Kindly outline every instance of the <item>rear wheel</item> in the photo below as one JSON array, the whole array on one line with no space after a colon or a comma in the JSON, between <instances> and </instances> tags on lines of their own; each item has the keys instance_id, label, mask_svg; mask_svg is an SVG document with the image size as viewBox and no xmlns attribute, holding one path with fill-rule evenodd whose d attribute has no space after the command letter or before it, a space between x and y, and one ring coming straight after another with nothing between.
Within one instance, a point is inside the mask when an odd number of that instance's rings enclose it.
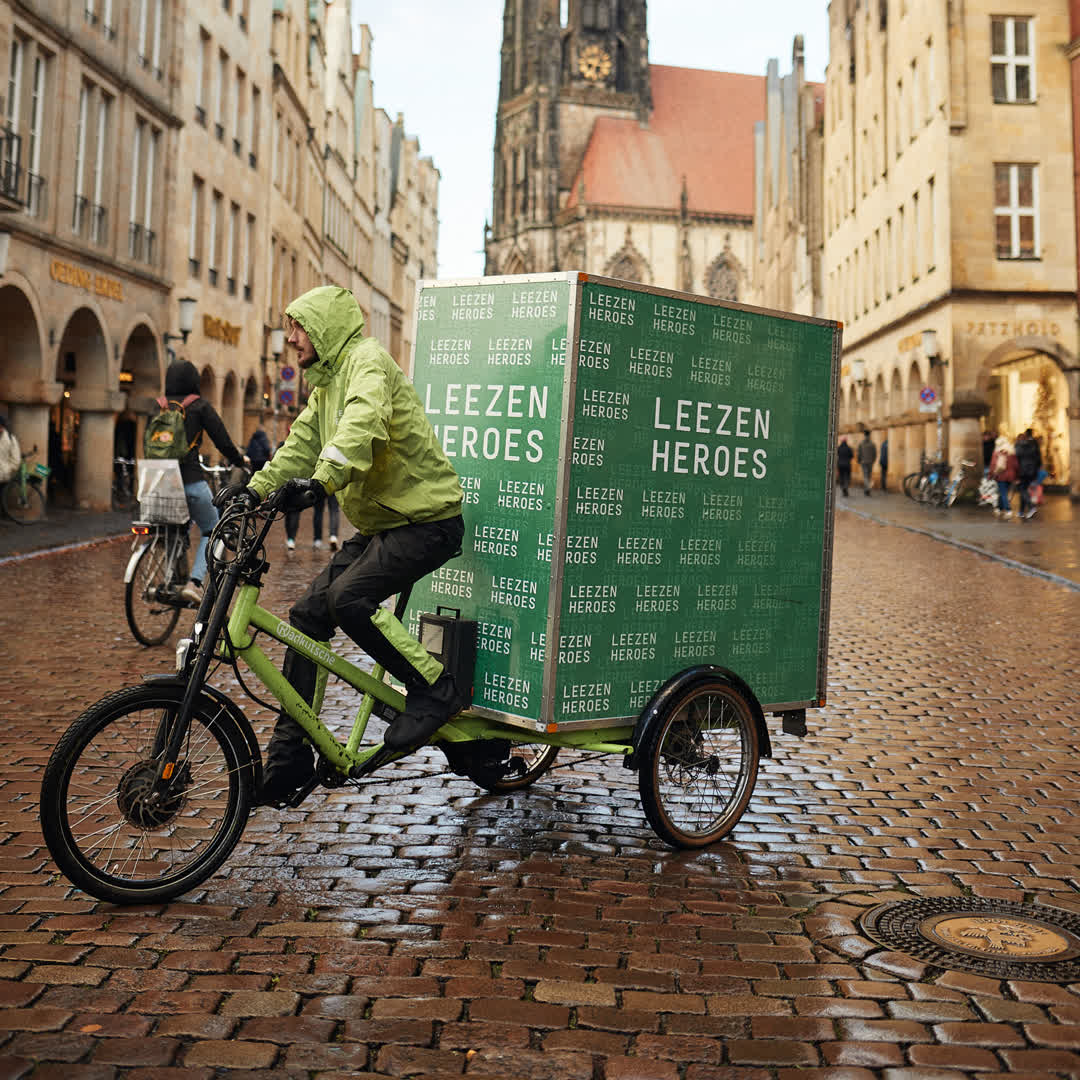
<instances>
[{"instance_id":1,"label":"rear wheel","mask_svg":"<svg viewBox=\"0 0 1080 1080\"><path fill-rule=\"evenodd\" d=\"M643 733L639 750L639 792L646 817L661 839L677 848L701 848L729 834L747 807L756 782L760 757L760 735L751 701L742 690L718 677L689 686L664 710L654 715Z\"/></svg>"},{"instance_id":2,"label":"rear wheel","mask_svg":"<svg viewBox=\"0 0 1080 1080\"><path fill-rule=\"evenodd\" d=\"M194 888L216 871L237 843L250 812L254 780L248 745L231 714L209 696L198 700L169 783L157 783L164 734L179 712L184 686L140 686L118 691L89 708L68 729L51 755L41 786L40 815L44 838L56 864L72 883L101 900L121 904L158 902L172 899Z\"/></svg>"},{"instance_id":3,"label":"rear wheel","mask_svg":"<svg viewBox=\"0 0 1080 1080\"><path fill-rule=\"evenodd\" d=\"M916 472L905 476L902 482L902 487L904 494L913 499L917 499L917 489L921 474Z\"/></svg>"},{"instance_id":4,"label":"rear wheel","mask_svg":"<svg viewBox=\"0 0 1080 1080\"><path fill-rule=\"evenodd\" d=\"M178 593L186 582L186 566L182 554L170 561L169 552L177 540L159 532L145 547L136 564L131 580L126 583L125 598L125 610L129 626L136 640L146 646L156 646L166 641L178 622L182 602Z\"/></svg>"},{"instance_id":5,"label":"rear wheel","mask_svg":"<svg viewBox=\"0 0 1080 1080\"><path fill-rule=\"evenodd\" d=\"M479 786L490 792L505 792L523 789L533 784L552 767L558 754L559 747L541 743L519 743L504 739L484 739L454 744L445 751L450 761Z\"/></svg>"},{"instance_id":6,"label":"rear wheel","mask_svg":"<svg viewBox=\"0 0 1080 1080\"><path fill-rule=\"evenodd\" d=\"M2 496L4 513L18 524L27 525L41 520L45 514L45 501L40 487L28 481L23 485L16 478L3 486Z\"/></svg>"}]
</instances>

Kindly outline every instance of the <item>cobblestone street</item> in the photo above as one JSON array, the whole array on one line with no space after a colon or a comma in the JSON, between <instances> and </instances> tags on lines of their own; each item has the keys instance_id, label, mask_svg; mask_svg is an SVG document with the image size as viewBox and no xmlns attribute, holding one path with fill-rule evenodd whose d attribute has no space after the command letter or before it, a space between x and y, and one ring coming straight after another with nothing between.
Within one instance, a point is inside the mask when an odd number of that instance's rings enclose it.
<instances>
[{"instance_id":1,"label":"cobblestone street","mask_svg":"<svg viewBox=\"0 0 1080 1080\"><path fill-rule=\"evenodd\" d=\"M925 964L872 942L857 924L863 911L890 900L950 896L1045 904L1080 915L1080 684L1076 677L1080 611L1077 591L936 539L849 513L837 513L827 707L809 713L807 738L785 736L770 722L775 757L764 761L751 806L729 840L703 852L673 852L658 841L641 813L636 777L612 759L560 753L560 767L527 791L496 797L449 773L436 750L413 755L360 790L317 791L298 811L256 810L234 854L207 884L168 906L118 908L96 902L60 877L42 841L36 806L42 770L60 734L82 709L112 690L172 666L172 644L149 651L135 644L124 620L122 574L130 547L122 541L0 564L5 674L0 697L0 1080L175 1080L461 1076L529 1080L832 1080L1080 1077L1080 984L997 980ZM277 533L264 603L282 614L327 555L302 548L289 558ZM352 694L327 697L338 722L351 722ZM243 700L264 744L269 712Z\"/></svg>"}]
</instances>

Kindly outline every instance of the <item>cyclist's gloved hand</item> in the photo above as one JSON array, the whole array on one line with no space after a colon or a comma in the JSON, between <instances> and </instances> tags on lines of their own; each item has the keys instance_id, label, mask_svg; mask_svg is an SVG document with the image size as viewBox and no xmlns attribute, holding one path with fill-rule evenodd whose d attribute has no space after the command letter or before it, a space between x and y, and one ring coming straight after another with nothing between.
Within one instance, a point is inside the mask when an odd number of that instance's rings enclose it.
<instances>
[{"instance_id":1,"label":"cyclist's gloved hand","mask_svg":"<svg viewBox=\"0 0 1080 1080\"><path fill-rule=\"evenodd\" d=\"M294 478L287 481L281 490L280 495L282 508L286 510L300 510L313 506L321 494L325 494L325 489L320 481L310 478Z\"/></svg>"},{"instance_id":2,"label":"cyclist's gloved hand","mask_svg":"<svg viewBox=\"0 0 1080 1080\"><path fill-rule=\"evenodd\" d=\"M215 506L219 508L234 504L241 504L241 508L245 511L251 510L258 506L261 500L257 492L243 484L229 484L220 489L213 501Z\"/></svg>"}]
</instances>

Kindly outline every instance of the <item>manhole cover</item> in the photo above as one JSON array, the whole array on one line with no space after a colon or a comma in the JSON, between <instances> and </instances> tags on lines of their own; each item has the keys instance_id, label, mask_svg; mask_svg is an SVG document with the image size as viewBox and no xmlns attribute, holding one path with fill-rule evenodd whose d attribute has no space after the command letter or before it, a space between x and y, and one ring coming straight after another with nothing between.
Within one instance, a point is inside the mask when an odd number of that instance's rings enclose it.
<instances>
[{"instance_id":1,"label":"manhole cover","mask_svg":"<svg viewBox=\"0 0 1080 1080\"><path fill-rule=\"evenodd\" d=\"M928 898L880 905L866 912L860 921L864 931L873 941L939 967L971 972L993 978L1068 983L1080 980L1080 915L1040 905L962 898Z\"/></svg>"}]
</instances>

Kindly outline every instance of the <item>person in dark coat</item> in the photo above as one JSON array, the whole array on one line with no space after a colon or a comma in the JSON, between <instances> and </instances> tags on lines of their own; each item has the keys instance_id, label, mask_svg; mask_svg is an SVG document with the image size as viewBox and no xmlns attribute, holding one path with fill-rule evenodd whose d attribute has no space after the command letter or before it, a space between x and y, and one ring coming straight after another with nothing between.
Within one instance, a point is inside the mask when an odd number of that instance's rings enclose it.
<instances>
[{"instance_id":1,"label":"person in dark coat","mask_svg":"<svg viewBox=\"0 0 1080 1080\"><path fill-rule=\"evenodd\" d=\"M195 554L189 581L180 592L186 599L196 604L201 603L203 582L207 565L206 553L209 536L219 517L199 458L200 446L205 431L221 454L235 467L248 467L250 463L232 441L220 416L211 404L200 396L184 409L185 435L189 449L179 463L190 515L200 530L201 538ZM170 364L166 372L164 396L171 401L181 401L192 394L199 395L201 390L198 371L190 361L178 360Z\"/></svg>"},{"instance_id":2,"label":"person in dark coat","mask_svg":"<svg viewBox=\"0 0 1080 1080\"><path fill-rule=\"evenodd\" d=\"M254 431L249 440L246 450L247 455L251 462L252 471L258 471L272 457L273 451L268 437L265 430L260 426Z\"/></svg>"},{"instance_id":3,"label":"person in dark coat","mask_svg":"<svg viewBox=\"0 0 1080 1080\"><path fill-rule=\"evenodd\" d=\"M1021 519L1031 519L1037 511L1031 500L1030 487L1035 481L1042 464L1041 450L1031 428L1027 428L1015 441L1015 450L1017 465L1017 485L1020 495L1020 508L1019 515Z\"/></svg>"},{"instance_id":4,"label":"person in dark coat","mask_svg":"<svg viewBox=\"0 0 1080 1080\"><path fill-rule=\"evenodd\" d=\"M863 438L857 449L857 456L863 475L863 483L864 495L871 496L871 480L873 466L877 458L877 448L871 438L869 430L864 430Z\"/></svg>"},{"instance_id":5,"label":"person in dark coat","mask_svg":"<svg viewBox=\"0 0 1080 1080\"><path fill-rule=\"evenodd\" d=\"M851 477L851 469L854 452L848 442L846 436L842 436L837 449L837 468L839 482L844 496L848 497Z\"/></svg>"},{"instance_id":6,"label":"person in dark coat","mask_svg":"<svg viewBox=\"0 0 1080 1080\"><path fill-rule=\"evenodd\" d=\"M889 441L887 436L882 442L879 453L880 485L882 491L887 490L886 481L887 481L888 453Z\"/></svg>"}]
</instances>

